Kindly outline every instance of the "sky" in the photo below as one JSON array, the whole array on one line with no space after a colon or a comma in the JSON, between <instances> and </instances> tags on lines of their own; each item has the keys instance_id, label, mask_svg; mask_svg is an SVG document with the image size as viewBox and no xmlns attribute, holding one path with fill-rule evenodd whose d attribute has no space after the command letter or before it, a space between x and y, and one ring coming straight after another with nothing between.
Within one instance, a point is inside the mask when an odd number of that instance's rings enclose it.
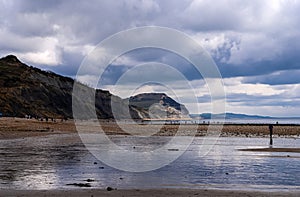
<instances>
[{"instance_id":1,"label":"sky","mask_svg":"<svg viewBox=\"0 0 300 197\"><path fill-rule=\"evenodd\" d=\"M114 34L131 28L147 26L158 26L172 28L185 33L192 38L208 52L215 62L221 74L226 95L226 112L277 116L295 116L300 117L300 43L300 1L292 0L219 0L214 2L206 0L180 0L176 1L142 0L120 0L116 1L104 0L99 1L93 0L45 0L41 1L27 0L0 0L0 57L13 54L27 64L74 78L80 65L86 56L91 53L101 41ZM201 112L208 112L211 108L211 100L210 91L203 77L183 58L169 51L150 48L143 48L126 53L115 60L112 64L105 68L105 73L101 79L101 87L125 98L129 88L134 93L158 91L173 94L179 100L183 100L191 113L195 113L195 104ZM169 65L183 75L185 79L179 78L174 79L172 89L162 84L141 84L135 83L125 84L116 91L116 85L127 73L127 77L133 79L135 74L141 73L139 69L130 70L138 65L144 65L150 62L162 63L154 66L142 67L147 70L147 76L159 76L163 73L159 66ZM93 77L88 73L77 78L88 84ZM187 90L182 80L187 80L194 88L192 92ZM197 102L188 99L193 96L197 97Z\"/></svg>"}]
</instances>

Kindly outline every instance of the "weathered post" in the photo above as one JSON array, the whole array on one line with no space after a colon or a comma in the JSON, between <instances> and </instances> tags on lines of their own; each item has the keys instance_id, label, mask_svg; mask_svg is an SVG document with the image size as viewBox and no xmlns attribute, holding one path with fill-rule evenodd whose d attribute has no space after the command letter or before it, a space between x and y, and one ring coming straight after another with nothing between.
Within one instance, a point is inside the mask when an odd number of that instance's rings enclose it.
<instances>
[{"instance_id":1,"label":"weathered post","mask_svg":"<svg viewBox=\"0 0 300 197\"><path fill-rule=\"evenodd\" d=\"M273 125L270 124L269 126L270 136L270 145L273 145L272 135L273 133Z\"/></svg>"}]
</instances>

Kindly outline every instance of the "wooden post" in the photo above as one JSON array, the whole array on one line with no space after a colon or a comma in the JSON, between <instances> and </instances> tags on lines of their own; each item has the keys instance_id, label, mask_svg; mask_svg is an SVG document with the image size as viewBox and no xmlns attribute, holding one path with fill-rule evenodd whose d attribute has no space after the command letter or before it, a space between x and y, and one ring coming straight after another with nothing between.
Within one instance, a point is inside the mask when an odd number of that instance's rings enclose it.
<instances>
[{"instance_id":1,"label":"wooden post","mask_svg":"<svg viewBox=\"0 0 300 197\"><path fill-rule=\"evenodd\" d=\"M273 125L270 124L269 126L270 136L270 145L273 145L272 135L273 133Z\"/></svg>"}]
</instances>

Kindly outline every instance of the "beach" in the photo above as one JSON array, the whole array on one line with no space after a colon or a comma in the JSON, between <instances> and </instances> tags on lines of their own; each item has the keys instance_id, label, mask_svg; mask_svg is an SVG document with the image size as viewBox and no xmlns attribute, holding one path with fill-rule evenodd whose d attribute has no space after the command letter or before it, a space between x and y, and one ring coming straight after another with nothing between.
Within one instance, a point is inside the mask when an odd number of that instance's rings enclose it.
<instances>
[{"instance_id":1,"label":"beach","mask_svg":"<svg viewBox=\"0 0 300 197\"><path fill-rule=\"evenodd\" d=\"M185 124L181 125L182 135L190 135L192 129L197 129L195 142L181 159L174 162L170 169L166 168L152 173L141 174L123 173L101 163L86 150L78 134L73 120L39 121L34 119L14 118L0 118L0 149L1 169L0 173L1 185L0 196L139 196L246 196L299 196L298 168L299 150L298 142L300 130L299 125L274 125L275 145L281 147L268 148L268 125L231 124L223 126L219 140L209 154L204 157L199 157L196 148L201 146L203 136L207 134L208 125L193 125ZM118 125L113 121L101 120L101 127L104 132L125 148L132 148L131 135L143 136L143 134L153 136L148 140L156 143L155 139L168 139L175 135L180 125L133 124L124 121ZM97 131L100 127L88 127L92 133ZM256 172L258 168L265 168L265 172ZM106 187L111 187L113 191L107 191ZM275 171L279 175L273 177ZM274 166L273 160L276 160L276 166ZM136 146L136 150L143 147ZM130 133L123 132L129 129ZM289 186L280 186L285 183ZM288 171L289 176L284 177ZM297 142L295 146L291 144ZM274 188L269 186L274 184ZM83 121L79 123L87 123Z\"/></svg>"},{"instance_id":2,"label":"beach","mask_svg":"<svg viewBox=\"0 0 300 197\"><path fill-rule=\"evenodd\" d=\"M15 118L0 118L0 139L8 139L37 136L42 136L56 134L76 133L77 131L73 120L61 120L59 119L54 122L52 121L40 121L35 119ZM179 125L173 124L164 125L152 124L129 124L125 122L120 123L107 120L100 120L100 124L103 131L108 135L144 135L148 136L148 133L158 136L174 136L180 127L181 132L180 135L186 135L205 136L210 125L204 124L195 125L191 124L183 124ZM249 137L269 137L269 131L268 124L226 124L222 125L215 125L216 129L222 130L220 134L221 137L230 137L234 136ZM283 124L279 124L274 126L274 129L273 133L275 137L300 137L300 125ZM91 131L97 132L99 128L90 128ZM211 130L214 130L214 125L211 125ZM133 132L129 133L123 131L129 130Z\"/></svg>"},{"instance_id":3,"label":"beach","mask_svg":"<svg viewBox=\"0 0 300 197\"><path fill-rule=\"evenodd\" d=\"M2 117L4 118L0 118L0 139L10 139L28 137L39 136L43 136L53 134L72 133L76 132L75 126L73 121L61 121L59 118L58 120L54 122L50 121L46 122L47 121L40 121L35 119L17 118L12 118Z\"/></svg>"},{"instance_id":4,"label":"beach","mask_svg":"<svg viewBox=\"0 0 300 197\"><path fill-rule=\"evenodd\" d=\"M92 190L18 190L14 191L10 190L0 190L0 196L12 197L13 196L30 196L34 197L45 196L43 197L70 196L76 197L85 196L91 196L95 197L99 196L112 197L118 197L122 196L127 197L141 197L139 196L148 197L156 197L154 196L167 197L171 196L174 197L190 197L194 196L209 197L213 196L218 197L239 197L243 196L252 197L264 197L268 196L279 197L289 196L291 197L295 196L295 197L300 195L296 192L270 192L248 191L221 190L209 190L205 189L201 190L193 189L151 189L145 190L147 189L142 190L138 189L126 190L115 190L111 191L90 189Z\"/></svg>"}]
</instances>

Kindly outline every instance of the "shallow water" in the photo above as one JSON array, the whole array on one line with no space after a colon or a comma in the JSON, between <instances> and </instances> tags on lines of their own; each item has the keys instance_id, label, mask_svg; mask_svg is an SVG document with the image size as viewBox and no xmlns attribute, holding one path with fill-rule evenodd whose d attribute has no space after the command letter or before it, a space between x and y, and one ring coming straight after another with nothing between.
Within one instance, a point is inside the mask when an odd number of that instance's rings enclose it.
<instances>
[{"instance_id":1,"label":"shallow water","mask_svg":"<svg viewBox=\"0 0 300 197\"><path fill-rule=\"evenodd\" d=\"M161 188L165 187L186 188L207 188L259 190L300 190L300 153L245 152L236 150L242 148L268 147L268 138L249 138L225 137L219 138L216 144L204 158L199 151L203 138L196 138L188 149L179 159L164 167L153 171L142 173L135 173L120 171L106 165L99 161L90 153L86 149L76 134L65 134L63 135L53 135L45 137L36 137L8 140L0 140L0 189L70 189L79 188L71 184L77 183L88 184L93 188L104 188L108 186L116 188ZM300 138L274 138L275 147L300 147ZM129 149L132 148L132 137L114 137L114 142L121 146ZM150 144L160 145L164 142L170 140L165 137L148 138ZM143 148L141 144L137 144L137 148Z\"/></svg>"}]
</instances>

